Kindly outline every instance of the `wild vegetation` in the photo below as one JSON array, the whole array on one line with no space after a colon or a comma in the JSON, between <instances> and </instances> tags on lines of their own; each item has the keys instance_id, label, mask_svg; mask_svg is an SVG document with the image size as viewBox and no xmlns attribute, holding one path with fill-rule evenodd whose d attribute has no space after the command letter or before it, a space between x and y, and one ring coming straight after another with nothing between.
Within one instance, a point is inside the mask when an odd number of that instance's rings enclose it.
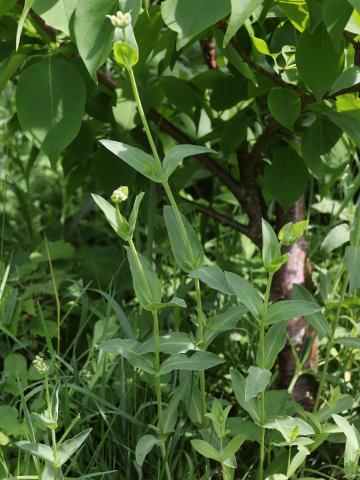
<instances>
[{"instance_id":1,"label":"wild vegetation","mask_svg":"<svg viewBox=\"0 0 360 480\"><path fill-rule=\"evenodd\" d=\"M360 4L358 0L29 0L0 0L0 165L1 233L0 256L0 479L43 480L80 479L239 479L274 480L355 479L360 477L359 359L360 217L359 191L360 103Z\"/></svg>"}]
</instances>

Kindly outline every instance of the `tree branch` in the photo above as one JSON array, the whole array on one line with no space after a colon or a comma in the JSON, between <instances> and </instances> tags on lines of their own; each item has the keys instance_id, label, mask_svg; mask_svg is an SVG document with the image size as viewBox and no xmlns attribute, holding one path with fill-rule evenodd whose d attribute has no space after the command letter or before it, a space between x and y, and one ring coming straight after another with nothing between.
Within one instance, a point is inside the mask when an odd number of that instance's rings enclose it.
<instances>
[{"instance_id":1,"label":"tree branch","mask_svg":"<svg viewBox=\"0 0 360 480\"><path fill-rule=\"evenodd\" d=\"M218 69L216 54L216 41L214 37L210 37L208 38L202 39L200 40L200 44L202 49L205 60L209 69Z\"/></svg>"},{"instance_id":2,"label":"tree branch","mask_svg":"<svg viewBox=\"0 0 360 480\"><path fill-rule=\"evenodd\" d=\"M197 211L209 217L214 219L222 225L230 227L235 230L243 234L252 239L253 233L249 227L238 222L229 216L225 214L220 213L210 208L193 201L181 197L181 199L194 206Z\"/></svg>"}]
</instances>

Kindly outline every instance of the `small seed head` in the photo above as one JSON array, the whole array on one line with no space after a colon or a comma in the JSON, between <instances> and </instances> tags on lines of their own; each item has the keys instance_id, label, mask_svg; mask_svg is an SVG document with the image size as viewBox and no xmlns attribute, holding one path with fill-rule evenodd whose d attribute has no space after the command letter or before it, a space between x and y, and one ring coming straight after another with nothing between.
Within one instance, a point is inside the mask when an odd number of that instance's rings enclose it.
<instances>
[{"instance_id":1,"label":"small seed head","mask_svg":"<svg viewBox=\"0 0 360 480\"><path fill-rule=\"evenodd\" d=\"M119 204L123 202L128 198L129 190L127 186L122 186L114 190L114 191L111 197L112 202L116 204Z\"/></svg>"},{"instance_id":2,"label":"small seed head","mask_svg":"<svg viewBox=\"0 0 360 480\"><path fill-rule=\"evenodd\" d=\"M48 370L48 366L46 364L44 360L41 356L37 355L36 354L35 358L32 363L34 368L41 374L45 374Z\"/></svg>"}]
</instances>

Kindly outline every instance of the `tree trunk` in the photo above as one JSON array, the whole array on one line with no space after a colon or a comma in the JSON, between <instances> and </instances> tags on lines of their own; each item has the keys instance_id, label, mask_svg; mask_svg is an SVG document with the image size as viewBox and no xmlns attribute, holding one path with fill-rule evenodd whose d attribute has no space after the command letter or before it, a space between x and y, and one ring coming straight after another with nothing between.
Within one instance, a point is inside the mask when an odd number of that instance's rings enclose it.
<instances>
[{"instance_id":1,"label":"tree trunk","mask_svg":"<svg viewBox=\"0 0 360 480\"><path fill-rule=\"evenodd\" d=\"M308 256L308 243L305 237L303 237L287 250L290 254L290 258L287 264L278 272L274 278L273 294L276 299L290 299L292 296L293 284L302 284L311 290L311 277L310 279L311 265ZM300 358L304 356L310 347L311 351L305 363L305 367L316 368L317 360L317 341L314 330L310 326L303 317L298 317L288 321L287 332ZM313 406L317 388L317 383L312 375L304 374L297 381L292 392L293 399L301 404L307 409L311 409ZM295 373L295 362L290 345L288 343L279 356L279 384L280 388L287 389ZM302 221L305 217L305 204L304 197L301 197L288 212L284 213L280 207L277 212L277 226L279 230L285 223Z\"/></svg>"}]
</instances>

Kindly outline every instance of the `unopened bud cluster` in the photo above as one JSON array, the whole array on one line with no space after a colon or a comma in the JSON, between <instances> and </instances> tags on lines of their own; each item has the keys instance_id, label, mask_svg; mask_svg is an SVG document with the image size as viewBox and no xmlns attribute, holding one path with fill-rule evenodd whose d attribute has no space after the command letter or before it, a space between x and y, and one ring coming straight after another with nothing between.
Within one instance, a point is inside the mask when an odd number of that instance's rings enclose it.
<instances>
[{"instance_id":1,"label":"unopened bud cluster","mask_svg":"<svg viewBox=\"0 0 360 480\"><path fill-rule=\"evenodd\" d=\"M45 374L48 370L48 366L46 364L44 360L41 356L37 355L36 354L35 358L32 363L33 367L41 374Z\"/></svg>"},{"instance_id":2,"label":"unopened bud cluster","mask_svg":"<svg viewBox=\"0 0 360 480\"><path fill-rule=\"evenodd\" d=\"M119 204L123 202L128 198L129 190L127 186L122 186L113 191L113 193L111 197L112 202L116 204Z\"/></svg>"},{"instance_id":3,"label":"unopened bud cluster","mask_svg":"<svg viewBox=\"0 0 360 480\"><path fill-rule=\"evenodd\" d=\"M112 25L118 28L124 28L129 25L131 24L131 14L128 12L124 14L120 11L119 11L114 15L107 15L105 16L111 20Z\"/></svg>"}]
</instances>

